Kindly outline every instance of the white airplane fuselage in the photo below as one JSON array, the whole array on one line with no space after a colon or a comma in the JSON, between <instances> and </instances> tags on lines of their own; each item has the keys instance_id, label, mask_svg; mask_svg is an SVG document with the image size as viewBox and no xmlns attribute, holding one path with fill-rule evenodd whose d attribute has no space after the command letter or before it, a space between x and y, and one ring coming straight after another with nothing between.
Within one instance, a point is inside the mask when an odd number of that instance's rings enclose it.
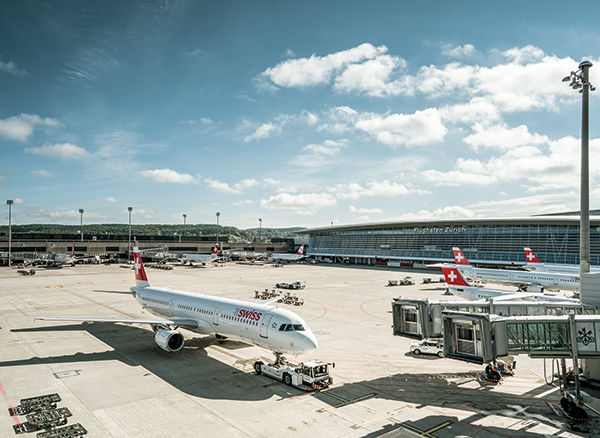
<instances>
[{"instance_id":1,"label":"white airplane fuselage","mask_svg":"<svg viewBox=\"0 0 600 438\"><path fill-rule=\"evenodd\" d=\"M491 283L516 285L520 286L529 284L540 286L547 290L553 291L562 290L575 291L579 290L580 280L579 275L574 275L540 272L531 272L507 270L475 268L471 266L459 266L458 267L463 274L478 280Z\"/></svg>"},{"instance_id":2,"label":"white airplane fuselage","mask_svg":"<svg viewBox=\"0 0 600 438\"><path fill-rule=\"evenodd\" d=\"M181 319L198 321L197 327L185 326L186 329L202 334L216 334L281 353L292 354L308 353L315 350L318 345L316 338L304 320L293 312L273 306L194 293L157 287L134 286L130 289L135 293L135 297L142 307L155 315L169 319Z\"/></svg>"},{"instance_id":3,"label":"white airplane fuselage","mask_svg":"<svg viewBox=\"0 0 600 438\"><path fill-rule=\"evenodd\" d=\"M449 290L455 295L459 296L465 299L474 301L479 300L486 300L492 298L501 298L510 296L515 300L530 300L544 302L560 302L579 303L579 300L561 297L557 297L540 294L526 294L522 293L475 287L465 286L456 286L448 285ZM522 298L518 297L523 294Z\"/></svg>"}]
</instances>

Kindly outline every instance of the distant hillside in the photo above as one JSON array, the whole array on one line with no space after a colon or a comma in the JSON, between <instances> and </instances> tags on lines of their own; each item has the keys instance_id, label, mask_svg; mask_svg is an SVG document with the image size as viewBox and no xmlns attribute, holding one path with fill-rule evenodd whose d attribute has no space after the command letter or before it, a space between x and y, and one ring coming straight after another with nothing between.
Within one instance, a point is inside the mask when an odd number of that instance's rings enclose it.
<instances>
[{"instance_id":1,"label":"distant hillside","mask_svg":"<svg viewBox=\"0 0 600 438\"><path fill-rule=\"evenodd\" d=\"M243 230L227 226L218 226L218 232L219 236L228 236L230 242L254 241L258 239L261 233L263 241L273 238L291 238L296 236L292 232L307 229L302 227L284 228L263 228L259 233L259 228ZM31 224L29 225L12 225L12 233L59 234L78 234L81 227L77 225ZM158 236L165 236L184 235L184 224L178 225L145 224L147 225L131 225L133 235ZM83 231L85 235L102 235L106 234L117 235L127 235L130 227L126 224L84 224ZM217 236L217 224L186 224L185 229L185 236Z\"/></svg>"}]
</instances>

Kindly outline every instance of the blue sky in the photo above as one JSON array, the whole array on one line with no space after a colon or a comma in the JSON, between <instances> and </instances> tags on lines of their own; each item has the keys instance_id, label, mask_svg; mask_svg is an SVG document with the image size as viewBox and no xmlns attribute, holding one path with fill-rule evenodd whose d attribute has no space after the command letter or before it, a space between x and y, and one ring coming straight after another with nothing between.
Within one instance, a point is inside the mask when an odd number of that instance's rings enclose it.
<instances>
[{"instance_id":1,"label":"blue sky","mask_svg":"<svg viewBox=\"0 0 600 438\"><path fill-rule=\"evenodd\" d=\"M0 5L0 199L14 199L14 224L43 223L79 224L79 209L84 208L84 223L127 223L127 206L133 207L133 223L183 223L215 223L218 210L221 224L244 228L263 227L318 226L422 218L528 215L579 209L581 95L560 81L586 59L591 61L590 81L600 83L600 30L597 25L600 5L590 1L577 2L577 8L555 1L452 2L358 1L131 1L3 1ZM598 91L590 97L591 208L599 208L600 143L597 128ZM5 207L0 215L7 224L8 211Z\"/></svg>"}]
</instances>

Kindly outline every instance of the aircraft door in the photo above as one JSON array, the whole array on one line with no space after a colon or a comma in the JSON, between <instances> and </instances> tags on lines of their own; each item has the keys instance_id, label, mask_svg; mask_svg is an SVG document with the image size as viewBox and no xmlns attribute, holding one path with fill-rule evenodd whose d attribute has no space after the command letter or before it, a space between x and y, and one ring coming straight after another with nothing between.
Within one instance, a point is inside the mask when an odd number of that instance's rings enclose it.
<instances>
[{"instance_id":1,"label":"aircraft door","mask_svg":"<svg viewBox=\"0 0 600 438\"><path fill-rule=\"evenodd\" d=\"M213 321L214 325L219 325L220 309L221 308L217 308L214 310L213 317Z\"/></svg>"},{"instance_id":2,"label":"aircraft door","mask_svg":"<svg viewBox=\"0 0 600 438\"><path fill-rule=\"evenodd\" d=\"M175 301L177 300L173 299L172 299L169 304L169 313L172 318L174 315Z\"/></svg>"},{"instance_id":3,"label":"aircraft door","mask_svg":"<svg viewBox=\"0 0 600 438\"><path fill-rule=\"evenodd\" d=\"M260 329L260 336L264 338L268 338L268 330L270 322L271 322L272 316L271 314L266 314L264 318L262 319Z\"/></svg>"}]
</instances>

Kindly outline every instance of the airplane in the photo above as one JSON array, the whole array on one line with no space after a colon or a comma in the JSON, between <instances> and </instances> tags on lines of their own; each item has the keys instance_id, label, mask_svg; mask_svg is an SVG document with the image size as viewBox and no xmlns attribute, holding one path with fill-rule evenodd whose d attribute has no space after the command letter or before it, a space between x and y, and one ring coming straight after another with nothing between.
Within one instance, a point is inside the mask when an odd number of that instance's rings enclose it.
<instances>
[{"instance_id":1,"label":"airplane","mask_svg":"<svg viewBox=\"0 0 600 438\"><path fill-rule=\"evenodd\" d=\"M282 354L302 354L311 352L317 349L318 345L317 339L304 320L297 314L270 304L281 298L281 295L259 303L255 303L160 287L151 286L145 271L138 248L134 248L135 277L136 285L128 291L97 291L131 294L144 309L161 318L156 319L148 318L80 318L58 317L34 317L34 320L54 321L105 322L133 324L149 324L155 332L154 340L159 347L168 352L176 352L182 349L185 337L176 329L180 327L201 334L215 334L218 339L229 338L271 350L279 360Z\"/></svg>"},{"instance_id":2,"label":"airplane","mask_svg":"<svg viewBox=\"0 0 600 438\"><path fill-rule=\"evenodd\" d=\"M304 244L302 244L299 248L297 252L295 254L283 253L275 253L271 254L271 259L272 261L276 260L287 261L297 261L302 259L306 257L303 253L304 251Z\"/></svg>"},{"instance_id":3,"label":"airplane","mask_svg":"<svg viewBox=\"0 0 600 438\"><path fill-rule=\"evenodd\" d=\"M579 290L580 279L579 275L572 275L555 273L537 272L530 272L496 269L485 269L473 267L459 248L453 246L453 252L457 268L465 275L481 281L499 284L506 284L518 286L523 292L542 292L543 290L556 291L560 290L577 291Z\"/></svg>"},{"instance_id":4,"label":"airplane","mask_svg":"<svg viewBox=\"0 0 600 438\"><path fill-rule=\"evenodd\" d=\"M218 244L216 244L212 251L212 253L208 255L206 254L180 254L179 257L183 265L189 262L191 266L193 262L203 262L216 261L218 257L217 252L218 254Z\"/></svg>"},{"instance_id":5,"label":"airplane","mask_svg":"<svg viewBox=\"0 0 600 438\"><path fill-rule=\"evenodd\" d=\"M552 265L544 264L530 248L524 248L525 253L527 261L524 268L530 271L541 272L546 272L572 274L580 274L580 269L579 265ZM600 272L600 268L590 268L590 272Z\"/></svg>"},{"instance_id":6,"label":"airplane","mask_svg":"<svg viewBox=\"0 0 600 438\"><path fill-rule=\"evenodd\" d=\"M496 302L502 300L533 300L543 302L560 302L579 303L579 300L564 297L550 296L542 294L518 292L512 292L504 290L478 287L471 285L464 277L458 268L453 265L446 265L441 267L444 274L449 291L456 295L469 300L487 300L491 298Z\"/></svg>"},{"instance_id":7,"label":"airplane","mask_svg":"<svg viewBox=\"0 0 600 438\"><path fill-rule=\"evenodd\" d=\"M70 254L58 254L52 252L48 254L44 254L41 258L37 259L38 261L36 264L42 263L48 266L57 267L61 267L62 265L71 264L72 266L76 263L77 259L74 254L75 252L75 243L73 242L72 248Z\"/></svg>"}]
</instances>

